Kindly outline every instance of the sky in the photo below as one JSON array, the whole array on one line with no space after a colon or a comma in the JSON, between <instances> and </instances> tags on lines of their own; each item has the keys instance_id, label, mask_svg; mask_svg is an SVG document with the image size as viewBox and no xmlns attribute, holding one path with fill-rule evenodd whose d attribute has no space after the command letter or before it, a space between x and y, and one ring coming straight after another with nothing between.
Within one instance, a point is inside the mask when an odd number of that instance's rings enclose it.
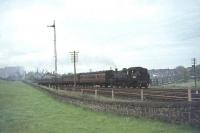
<instances>
[{"instance_id":1,"label":"sky","mask_svg":"<svg viewBox=\"0 0 200 133\"><path fill-rule=\"evenodd\" d=\"M191 66L191 59L195 57L198 63L200 59L200 0L27 0L0 0L0 67L11 66L23 66L28 71L48 71L52 72L54 69L54 55L53 28L48 28L47 25L52 25L54 19L56 23L56 33L58 60L58 73L69 73L73 72L73 66L69 52L74 51L79 51L78 55L77 72L84 72L113 69L117 68L119 69L137 66L145 67L149 69L172 68L181 65L186 67Z\"/></svg>"}]
</instances>

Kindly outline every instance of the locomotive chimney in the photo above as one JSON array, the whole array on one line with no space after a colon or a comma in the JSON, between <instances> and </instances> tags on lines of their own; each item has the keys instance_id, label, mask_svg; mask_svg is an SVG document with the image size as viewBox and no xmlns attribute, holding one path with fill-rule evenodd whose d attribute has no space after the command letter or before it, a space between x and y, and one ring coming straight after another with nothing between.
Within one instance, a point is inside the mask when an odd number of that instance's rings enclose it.
<instances>
[{"instance_id":1,"label":"locomotive chimney","mask_svg":"<svg viewBox=\"0 0 200 133\"><path fill-rule=\"evenodd\" d=\"M119 71L117 70L119 69L115 68L115 72Z\"/></svg>"}]
</instances>

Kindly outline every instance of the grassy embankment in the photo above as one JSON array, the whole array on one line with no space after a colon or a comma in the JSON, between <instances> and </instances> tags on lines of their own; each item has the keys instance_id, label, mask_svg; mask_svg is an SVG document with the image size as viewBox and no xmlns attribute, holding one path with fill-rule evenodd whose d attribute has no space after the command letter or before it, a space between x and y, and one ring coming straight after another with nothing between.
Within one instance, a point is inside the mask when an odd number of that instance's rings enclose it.
<instances>
[{"instance_id":1,"label":"grassy embankment","mask_svg":"<svg viewBox=\"0 0 200 133\"><path fill-rule=\"evenodd\" d=\"M139 119L127 117L118 116L106 113L93 112L89 110L79 107L57 101L46 94L32 87L20 82L16 82L2 81L0 79L0 132L5 133L127 133L179 133L199 133L200 129L189 127L191 126L169 124L156 121L143 119Z\"/></svg>"}]
</instances>

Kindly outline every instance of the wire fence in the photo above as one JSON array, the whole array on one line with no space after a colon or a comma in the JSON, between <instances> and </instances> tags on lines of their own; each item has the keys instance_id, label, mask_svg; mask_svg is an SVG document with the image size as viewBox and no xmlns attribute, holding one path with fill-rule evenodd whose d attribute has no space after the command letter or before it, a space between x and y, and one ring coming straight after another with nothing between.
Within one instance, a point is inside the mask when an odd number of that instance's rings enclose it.
<instances>
[{"instance_id":1,"label":"wire fence","mask_svg":"<svg viewBox=\"0 0 200 133\"><path fill-rule=\"evenodd\" d=\"M96 97L100 96L107 97L113 99L123 99L132 100L151 101L190 101L188 102L195 101L200 101L200 90L190 89L191 88L185 89L139 89L121 88L81 88L65 87L63 86L61 87L50 86L48 87L60 89L68 91L80 92L81 95L87 94L88 95L93 95Z\"/></svg>"}]
</instances>

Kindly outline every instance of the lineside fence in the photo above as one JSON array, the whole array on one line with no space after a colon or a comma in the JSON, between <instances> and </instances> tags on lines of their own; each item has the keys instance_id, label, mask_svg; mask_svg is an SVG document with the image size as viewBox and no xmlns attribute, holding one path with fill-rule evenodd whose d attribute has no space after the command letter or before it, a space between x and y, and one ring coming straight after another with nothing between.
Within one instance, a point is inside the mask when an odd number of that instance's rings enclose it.
<instances>
[{"instance_id":1,"label":"lineside fence","mask_svg":"<svg viewBox=\"0 0 200 133\"><path fill-rule=\"evenodd\" d=\"M132 100L151 101L190 101L188 102L195 101L200 101L200 90L190 89L191 88L187 89L131 89L123 88L125 89L119 88L80 88L66 87L62 86L58 87L49 85L48 87L56 89L59 89L69 91L78 92L82 95L86 94L89 95L94 95L95 98L99 96L107 97L113 99L121 99Z\"/></svg>"}]
</instances>

